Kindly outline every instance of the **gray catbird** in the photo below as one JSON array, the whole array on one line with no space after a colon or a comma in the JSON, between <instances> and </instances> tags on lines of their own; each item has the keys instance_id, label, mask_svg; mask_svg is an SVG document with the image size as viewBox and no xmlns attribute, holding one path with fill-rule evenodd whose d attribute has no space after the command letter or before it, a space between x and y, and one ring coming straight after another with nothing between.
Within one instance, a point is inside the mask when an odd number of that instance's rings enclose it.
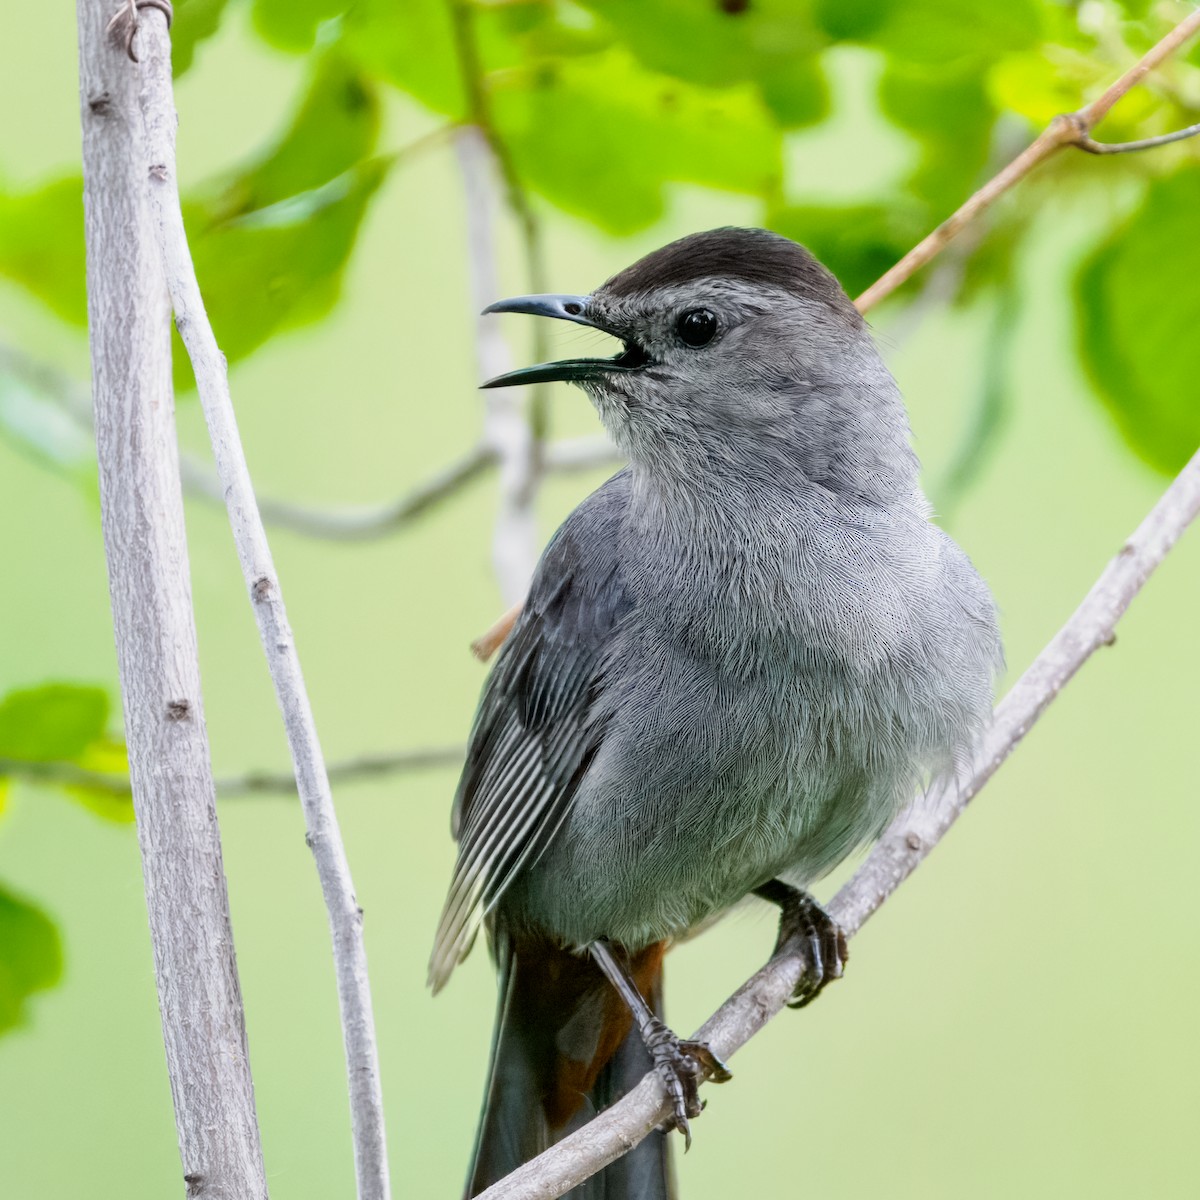
<instances>
[{"instance_id":1,"label":"gray catbird","mask_svg":"<svg viewBox=\"0 0 1200 1200\"><path fill-rule=\"evenodd\" d=\"M510 372L484 387L567 379L582 386L629 464L570 514L542 556L525 606L484 689L453 811L459 855L429 970L436 991L485 926L498 967L500 999L489 1078L467 1194L474 1195L613 1101L654 1063L665 1078L679 1129L699 1112L698 1080L729 1076L705 1045L679 1041L661 1021L661 964L665 948L753 893L782 907L779 942L804 952L808 968L795 1000L804 1004L843 968L845 939L803 888L883 829L926 777L967 752L988 716L1000 649L993 598L959 547L929 520L901 397L861 318L833 276L798 244L764 230L727 228L685 237L635 263L588 296L525 296L487 309L564 318L617 336L625 347L615 358L565 360ZM649 1200L670 1194L665 1136L659 1132L572 1195Z\"/></svg>"}]
</instances>

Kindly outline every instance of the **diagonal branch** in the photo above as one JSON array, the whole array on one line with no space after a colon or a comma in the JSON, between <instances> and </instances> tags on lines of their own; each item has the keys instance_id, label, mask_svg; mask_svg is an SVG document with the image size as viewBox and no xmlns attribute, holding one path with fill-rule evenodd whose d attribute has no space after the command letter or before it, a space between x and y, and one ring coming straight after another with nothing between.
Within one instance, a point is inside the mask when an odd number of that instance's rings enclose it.
<instances>
[{"instance_id":1,"label":"diagonal branch","mask_svg":"<svg viewBox=\"0 0 1200 1200\"><path fill-rule=\"evenodd\" d=\"M1200 454L1199 450L1113 559L1072 616L996 708L994 719L972 762L957 775L939 780L910 810L895 821L861 867L829 904L829 912L849 936L856 932L918 866L1093 652L1112 642L1116 624L1152 572L1159 565L1200 510ZM479 1195L478 1200L552 1200L634 1148L669 1112L660 1078L652 1071L625 1097L581 1129ZM759 1031L784 1007L799 979L803 964L795 957L783 956L773 959L740 988L694 1036L710 1043L717 1056L725 1060Z\"/></svg>"},{"instance_id":2,"label":"diagonal branch","mask_svg":"<svg viewBox=\"0 0 1200 1200\"><path fill-rule=\"evenodd\" d=\"M1096 153L1117 152L1098 150L1090 135L1092 130L1128 92L1200 30L1200 9L1184 19L1094 101L1073 113L1056 116L1038 138L856 299L854 304L863 314L893 292L944 249L952 239L1037 166L1067 145ZM1141 149L1190 135L1190 130L1160 140L1148 138L1144 144L1126 144L1123 149Z\"/></svg>"},{"instance_id":3,"label":"diagonal branch","mask_svg":"<svg viewBox=\"0 0 1200 1200\"><path fill-rule=\"evenodd\" d=\"M1094 101L1073 113L1057 116L1040 136L858 297L853 301L859 312L866 313L936 257L962 231L1039 164L1068 144L1092 153L1106 153L1145 148L1191 135L1191 128L1159 140L1147 139L1145 143L1114 144L1113 149L1103 152L1089 134L1121 98L1200 30L1200 9L1185 18ZM494 625L471 644L475 654L485 662L503 643L524 606L519 602L498 618Z\"/></svg>"},{"instance_id":4,"label":"diagonal branch","mask_svg":"<svg viewBox=\"0 0 1200 1200\"><path fill-rule=\"evenodd\" d=\"M162 9L146 8L137 42L142 60L140 102L144 126L150 208L178 330L192 362L241 563L288 736L302 807L333 934L333 953L346 1054L359 1200L386 1200L390 1193L378 1058L361 916L333 805L331 789L279 585L237 429L225 363L205 311L187 241L178 194L175 147L176 116L172 87L170 41Z\"/></svg>"}]
</instances>

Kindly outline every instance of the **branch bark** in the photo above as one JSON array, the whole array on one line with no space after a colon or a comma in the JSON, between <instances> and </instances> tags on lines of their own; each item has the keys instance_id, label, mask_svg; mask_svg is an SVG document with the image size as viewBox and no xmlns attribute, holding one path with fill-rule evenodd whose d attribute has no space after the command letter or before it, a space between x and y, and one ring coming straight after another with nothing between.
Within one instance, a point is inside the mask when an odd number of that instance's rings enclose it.
<instances>
[{"instance_id":1,"label":"branch bark","mask_svg":"<svg viewBox=\"0 0 1200 1200\"><path fill-rule=\"evenodd\" d=\"M105 38L112 0L78 0L89 328L102 518L135 807L164 1037L184 1178L190 1196L263 1200L267 1195L216 814L214 790L202 701L174 423L167 296L146 193L135 69Z\"/></svg>"},{"instance_id":2,"label":"branch bark","mask_svg":"<svg viewBox=\"0 0 1200 1200\"><path fill-rule=\"evenodd\" d=\"M830 914L851 937L919 865L1092 653L1113 640L1115 626L1138 592L1200 511L1200 454L1199 450L1101 575L1080 606L1005 697L970 766L957 775L941 779L906 813L895 821L861 867L827 907ZM593 1121L482 1193L477 1200L550 1200L563 1194L636 1146L669 1113L660 1079L652 1071L627 1095ZM724 1061L756 1034L786 1005L803 969L797 957L774 958L741 987L696 1034Z\"/></svg>"},{"instance_id":3,"label":"branch bark","mask_svg":"<svg viewBox=\"0 0 1200 1200\"><path fill-rule=\"evenodd\" d=\"M140 100L145 140L133 156L147 173L150 211L178 329L192 362L240 560L286 728L307 829L332 930L334 960L347 1063L359 1200L385 1200L390 1194L379 1067L362 927L362 909L358 906L332 800L329 781L282 596L237 429L225 363L207 317L189 251L178 195L175 148L176 123L167 22L161 10L144 9L137 44L142 64Z\"/></svg>"}]
</instances>

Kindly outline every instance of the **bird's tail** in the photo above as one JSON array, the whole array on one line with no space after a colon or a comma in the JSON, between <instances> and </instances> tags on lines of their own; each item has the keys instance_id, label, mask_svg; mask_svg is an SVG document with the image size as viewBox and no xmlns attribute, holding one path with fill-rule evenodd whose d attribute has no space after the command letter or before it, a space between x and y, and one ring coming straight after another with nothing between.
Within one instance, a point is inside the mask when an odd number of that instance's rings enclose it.
<instances>
[{"instance_id":1,"label":"bird's tail","mask_svg":"<svg viewBox=\"0 0 1200 1200\"><path fill-rule=\"evenodd\" d=\"M486 1088L466 1194L471 1198L582 1125L634 1087L653 1064L625 1004L591 960L541 943L517 945L500 929L494 947L499 973L499 1000ZM666 1135L656 1130L629 1153L571 1191L568 1200L670 1200L675 1195ZM633 957L630 971L647 1001L661 1015L663 945L657 945Z\"/></svg>"}]
</instances>

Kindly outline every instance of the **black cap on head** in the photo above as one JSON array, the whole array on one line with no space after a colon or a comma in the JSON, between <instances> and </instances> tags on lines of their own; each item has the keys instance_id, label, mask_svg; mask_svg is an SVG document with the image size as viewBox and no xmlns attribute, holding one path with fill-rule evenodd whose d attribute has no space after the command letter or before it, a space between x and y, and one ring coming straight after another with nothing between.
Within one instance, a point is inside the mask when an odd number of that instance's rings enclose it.
<instances>
[{"instance_id":1,"label":"black cap on head","mask_svg":"<svg viewBox=\"0 0 1200 1200\"><path fill-rule=\"evenodd\" d=\"M702 278L726 278L754 285L780 288L803 299L824 304L857 328L863 320L834 276L805 247L767 229L727 227L689 235L647 255L606 282L600 291L619 299L654 288L677 286Z\"/></svg>"}]
</instances>

